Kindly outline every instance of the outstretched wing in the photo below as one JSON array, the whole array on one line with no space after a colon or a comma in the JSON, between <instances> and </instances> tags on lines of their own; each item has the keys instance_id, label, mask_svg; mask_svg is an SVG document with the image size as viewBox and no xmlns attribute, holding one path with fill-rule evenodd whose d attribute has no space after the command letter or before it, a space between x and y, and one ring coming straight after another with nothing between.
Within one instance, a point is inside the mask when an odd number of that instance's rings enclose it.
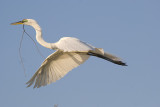
<instances>
[{"instance_id":1,"label":"outstretched wing","mask_svg":"<svg viewBox=\"0 0 160 107\"><path fill-rule=\"evenodd\" d=\"M95 48L95 50L93 51L89 51L87 54L89 55L98 57L109 61L116 64L124 66L127 66L125 62L124 62L119 58L113 55L106 52L103 52L105 51L101 48Z\"/></svg>"},{"instance_id":2,"label":"outstretched wing","mask_svg":"<svg viewBox=\"0 0 160 107\"><path fill-rule=\"evenodd\" d=\"M68 73L69 71L78 66L84 62L89 58L89 55L85 54L87 53L79 52L64 52L59 50L57 51L46 58L44 62L43 62L41 66L29 81L27 82L28 86L28 87L32 85L35 82L34 88L38 88L42 86L44 86L51 83L56 81L57 80L58 80Z\"/></svg>"},{"instance_id":3,"label":"outstretched wing","mask_svg":"<svg viewBox=\"0 0 160 107\"><path fill-rule=\"evenodd\" d=\"M65 52L86 52L90 50L94 50L94 47L84 42L83 42L76 38L70 37L64 37L62 38L57 42L55 44L57 48L64 51Z\"/></svg>"}]
</instances>

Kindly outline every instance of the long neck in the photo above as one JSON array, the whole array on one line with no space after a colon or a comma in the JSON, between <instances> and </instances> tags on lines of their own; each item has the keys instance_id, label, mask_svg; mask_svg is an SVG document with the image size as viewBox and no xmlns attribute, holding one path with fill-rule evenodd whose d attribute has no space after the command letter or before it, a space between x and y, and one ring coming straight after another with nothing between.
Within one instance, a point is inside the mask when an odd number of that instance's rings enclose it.
<instances>
[{"instance_id":1,"label":"long neck","mask_svg":"<svg viewBox=\"0 0 160 107\"><path fill-rule=\"evenodd\" d=\"M44 40L42 36L42 33L41 28L37 23L32 25L31 26L35 29L36 33L36 39L38 42L40 44L45 47L50 49L54 49L55 45L54 47L54 43L49 43L45 41Z\"/></svg>"}]
</instances>

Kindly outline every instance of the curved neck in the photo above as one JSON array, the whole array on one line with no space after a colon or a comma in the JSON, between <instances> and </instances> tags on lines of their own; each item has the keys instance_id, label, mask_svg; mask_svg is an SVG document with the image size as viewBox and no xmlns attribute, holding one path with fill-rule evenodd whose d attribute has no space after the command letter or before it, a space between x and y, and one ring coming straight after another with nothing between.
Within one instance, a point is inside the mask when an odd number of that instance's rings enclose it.
<instances>
[{"instance_id":1,"label":"curved neck","mask_svg":"<svg viewBox=\"0 0 160 107\"><path fill-rule=\"evenodd\" d=\"M42 31L40 26L36 23L37 24L32 24L31 26L35 29L36 33L36 39L38 42L40 44L45 47L50 49L54 49L54 43L49 43L45 41L44 40L42 36Z\"/></svg>"}]
</instances>

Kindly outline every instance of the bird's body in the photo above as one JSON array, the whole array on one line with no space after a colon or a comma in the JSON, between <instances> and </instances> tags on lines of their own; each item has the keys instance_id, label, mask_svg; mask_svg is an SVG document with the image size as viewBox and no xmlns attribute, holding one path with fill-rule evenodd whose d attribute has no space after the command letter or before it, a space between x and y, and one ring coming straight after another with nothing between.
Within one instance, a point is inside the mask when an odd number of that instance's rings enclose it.
<instances>
[{"instance_id":1,"label":"bird's body","mask_svg":"<svg viewBox=\"0 0 160 107\"><path fill-rule=\"evenodd\" d=\"M25 19L21 21L20 22L12 23L12 25L20 24L29 25L33 27L35 29L36 33L36 40L43 46L50 49L57 50L46 58L40 67L30 80L27 83L29 88L33 83L35 83L34 88L38 88L42 86L44 86L53 82L60 79L61 78L74 68L85 62L90 56L95 56L109 61L119 65L126 66L126 64L125 63L121 61L121 59L104 51L102 48L97 48L79 40L79 39L71 37L65 37L61 38L58 42L54 43L47 43L44 39L43 41L41 28L35 20L31 19Z\"/></svg>"}]
</instances>

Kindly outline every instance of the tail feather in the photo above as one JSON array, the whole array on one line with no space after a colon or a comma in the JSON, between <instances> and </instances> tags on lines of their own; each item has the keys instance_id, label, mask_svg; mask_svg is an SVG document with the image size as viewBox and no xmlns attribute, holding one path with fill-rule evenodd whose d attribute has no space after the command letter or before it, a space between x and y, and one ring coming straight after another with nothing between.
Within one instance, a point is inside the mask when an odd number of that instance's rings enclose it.
<instances>
[{"instance_id":1,"label":"tail feather","mask_svg":"<svg viewBox=\"0 0 160 107\"><path fill-rule=\"evenodd\" d=\"M127 66L126 63L125 63L119 58L115 56L110 54L103 51L104 50L100 48L96 48L96 50L95 51L91 51L87 53L89 55L98 57L106 60L119 65L126 66Z\"/></svg>"}]
</instances>

